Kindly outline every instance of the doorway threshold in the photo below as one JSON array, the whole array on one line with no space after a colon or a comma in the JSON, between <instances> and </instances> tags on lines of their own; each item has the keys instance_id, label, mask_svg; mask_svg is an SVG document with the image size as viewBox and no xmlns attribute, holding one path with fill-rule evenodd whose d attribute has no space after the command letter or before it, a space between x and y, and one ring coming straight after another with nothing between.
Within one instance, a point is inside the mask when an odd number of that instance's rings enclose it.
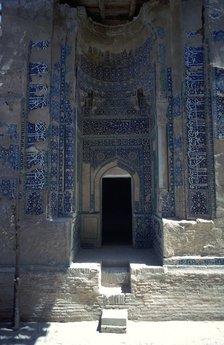
<instances>
[{"instance_id":1,"label":"doorway threshold","mask_svg":"<svg viewBox=\"0 0 224 345\"><path fill-rule=\"evenodd\" d=\"M161 262L155 253L154 249L136 249L129 245L105 245L99 248L89 249L80 249L75 258L74 263L96 263L101 264L121 266L125 264L139 264L149 266L161 266Z\"/></svg>"}]
</instances>

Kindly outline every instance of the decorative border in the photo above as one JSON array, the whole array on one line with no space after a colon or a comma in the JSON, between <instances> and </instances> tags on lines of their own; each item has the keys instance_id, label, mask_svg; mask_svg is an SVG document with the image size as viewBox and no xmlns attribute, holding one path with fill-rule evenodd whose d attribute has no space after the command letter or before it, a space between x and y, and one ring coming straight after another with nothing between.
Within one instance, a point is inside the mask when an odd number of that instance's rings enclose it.
<instances>
[{"instance_id":1,"label":"decorative border","mask_svg":"<svg viewBox=\"0 0 224 345\"><path fill-rule=\"evenodd\" d=\"M150 140L146 138L135 138L105 139L84 139L83 148L83 161L90 163L91 167L93 167L95 171L100 167L114 160L118 160L122 166L122 162L132 170L137 172L140 178L140 203L135 203L133 212L135 228L134 232L135 240L135 247L138 248L152 247L152 226L151 215L152 211L151 200L151 170L150 147ZM91 208L94 208L94 198L91 198Z\"/></svg>"},{"instance_id":2,"label":"decorative border","mask_svg":"<svg viewBox=\"0 0 224 345\"><path fill-rule=\"evenodd\" d=\"M207 124L206 117L205 105L204 56L204 50L202 46L197 47L185 46L185 85L186 107L187 144L188 168L188 173L189 215L191 217L204 217L209 215L209 203L208 168L207 135L206 128Z\"/></svg>"},{"instance_id":3,"label":"decorative border","mask_svg":"<svg viewBox=\"0 0 224 345\"><path fill-rule=\"evenodd\" d=\"M72 216L74 211L74 197L75 193L74 188L74 174L75 154L74 150L75 140L75 117L72 105L69 99L69 84L66 80L67 66L67 57L70 53L71 49L66 44L60 48L60 61L54 64L52 76L51 94L50 111L51 115L50 138L50 182L49 209L50 217L65 217Z\"/></svg>"},{"instance_id":4,"label":"decorative border","mask_svg":"<svg viewBox=\"0 0 224 345\"><path fill-rule=\"evenodd\" d=\"M190 266L220 266L224 265L224 258L222 257L213 257L211 258L202 258L198 259L194 258L180 258L182 259L168 258L163 260L163 265L171 265Z\"/></svg>"},{"instance_id":5,"label":"decorative border","mask_svg":"<svg viewBox=\"0 0 224 345\"><path fill-rule=\"evenodd\" d=\"M32 115L37 109L41 114L41 111L49 106L49 86L40 78L40 83L36 84L36 76L42 77L45 75L49 75L49 66L44 62L35 62L31 61L32 50L38 49L41 51L49 48L49 41L39 41L35 42L31 41L29 46L28 57L28 70L27 99L26 114L23 115L22 122L21 150L22 154L21 163L21 167L25 172L24 186L25 194L25 215L42 215L45 211L45 201L44 195L46 192L48 184L48 153L46 145L44 145L44 149L38 144L46 142L47 132L47 127L46 123L42 121L36 122L32 122Z\"/></svg>"}]
</instances>

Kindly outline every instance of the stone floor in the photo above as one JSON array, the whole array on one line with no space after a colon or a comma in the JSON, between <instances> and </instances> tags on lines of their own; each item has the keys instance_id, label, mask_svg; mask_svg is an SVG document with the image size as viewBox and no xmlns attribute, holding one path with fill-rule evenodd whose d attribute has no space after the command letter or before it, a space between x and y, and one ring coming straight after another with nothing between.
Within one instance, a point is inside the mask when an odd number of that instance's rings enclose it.
<instances>
[{"instance_id":1,"label":"stone floor","mask_svg":"<svg viewBox=\"0 0 224 345\"><path fill-rule=\"evenodd\" d=\"M163 345L224 345L224 321L216 322L164 322L138 322L128 321L127 334L110 334L98 332L98 322L94 321L92 322L66 323L30 323L22 324L20 330L15 332L8 328L7 325L0 324L0 344L3 345L102 345Z\"/></svg>"},{"instance_id":2,"label":"stone floor","mask_svg":"<svg viewBox=\"0 0 224 345\"><path fill-rule=\"evenodd\" d=\"M80 249L80 250L75 258L74 263L93 263L112 262L110 263L117 262L123 263L140 264L144 264L150 266L159 266L160 262L155 254L153 249L136 249L131 246L127 245L115 245L117 246L111 245L105 245L101 247L94 249Z\"/></svg>"}]
</instances>

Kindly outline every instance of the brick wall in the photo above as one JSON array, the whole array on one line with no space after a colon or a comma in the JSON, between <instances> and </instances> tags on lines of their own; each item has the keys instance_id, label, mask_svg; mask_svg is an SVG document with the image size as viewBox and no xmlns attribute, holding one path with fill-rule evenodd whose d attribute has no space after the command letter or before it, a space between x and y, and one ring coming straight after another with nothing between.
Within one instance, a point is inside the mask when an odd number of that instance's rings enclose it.
<instances>
[{"instance_id":1,"label":"brick wall","mask_svg":"<svg viewBox=\"0 0 224 345\"><path fill-rule=\"evenodd\" d=\"M99 293L100 273L100 265L94 264L74 264L70 268L44 269L33 271L26 270L21 275L21 316L23 320L29 321L33 320L44 321L71 321L94 320L99 319L102 308L128 308L129 319L134 320L156 321L161 320L224 320L224 302L223 298L224 288L224 270L220 268L193 267L183 268L165 268L159 267L155 268L136 265L131 265L131 293L119 298L107 298ZM13 273L0 272L0 319L7 319L11 317L13 282ZM120 301L120 304L113 304L113 300Z\"/></svg>"}]
</instances>

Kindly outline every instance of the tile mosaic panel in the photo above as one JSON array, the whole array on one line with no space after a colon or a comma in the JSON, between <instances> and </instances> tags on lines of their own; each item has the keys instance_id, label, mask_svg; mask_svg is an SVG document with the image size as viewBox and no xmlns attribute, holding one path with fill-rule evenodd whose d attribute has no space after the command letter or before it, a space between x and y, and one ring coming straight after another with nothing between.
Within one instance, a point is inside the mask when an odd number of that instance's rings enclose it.
<instances>
[{"instance_id":1,"label":"tile mosaic panel","mask_svg":"<svg viewBox=\"0 0 224 345\"><path fill-rule=\"evenodd\" d=\"M180 116L181 114L181 96L179 95L177 95L173 97L173 116L176 117Z\"/></svg>"},{"instance_id":2,"label":"tile mosaic panel","mask_svg":"<svg viewBox=\"0 0 224 345\"><path fill-rule=\"evenodd\" d=\"M60 62L55 63L53 69L51 89L50 111L51 115L50 138L50 196L49 201L50 207L49 211L52 217L63 217L72 215L74 204L73 193L74 195L74 168L75 154L74 150L75 144L75 119L73 109L69 99L69 90L70 86L66 80L67 66L67 62L66 60L70 50L68 46L62 46L60 52Z\"/></svg>"},{"instance_id":3,"label":"tile mosaic panel","mask_svg":"<svg viewBox=\"0 0 224 345\"><path fill-rule=\"evenodd\" d=\"M45 143L47 139L47 127L46 123L42 121L34 122L29 121L32 117L33 111L38 109L41 114L42 109L46 108L49 104L48 100L49 96L48 92L49 88L45 81L44 85L41 83L35 84L32 80L32 76L37 75L40 77L48 73L48 64L41 62L33 62L29 61L29 78L27 94L28 95L27 106L27 113L22 116L22 127L21 146L22 156L21 163L26 170L24 183L25 187L26 200L25 211L26 215L39 215L44 213L44 198L40 191L47 189L48 180L47 182L48 171L46 145L44 150L37 149L39 143ZM29 47L29 60L30 60L32 49L46 50L49 46L49 41L40 41L36 42L32 41Z\"/></svg>"},{"instance_id":4,"label":"tile mosaic panel","mask_svg":"<svg viewBox=\"0 0 224 345\"><path fill-rule=\"evenodd\" d=\"M38 192L31 192L33 193L28 193L27 196L26 207L25 211L27 215L39 215L44 213L43 206L43 199L42 195Z\"/></svg>"},{"instance_id":5,"label":"tile mosaic panel","mask_svg":"<svg viewBox=\"0 0 224 345\"><path fill-rule=\"evenodd\" d=\"M10 144L9 147L5 147L1 145L0 146L0 164L1 162L3 166L8 166L15 170L18 170L20 165L20 152L19 145L17 144Z\"/></svg>"},{"instance_id":6,"label":"tile mosaic panel","mask_svg":"<svg viewBox=\"0 0 224 345\"><path fill-rule=\"evenodd\" d=\"M36 123L27 122L27 143L28 147L31 146L36 142L45 142L47 137L47 127L45 122L40 121Z\"/></svg>"},{"instance_id":7,"label":"tile mosaic panel","mask_svg":"<svg viewBox=\"0 0 224 345\"><path fill-rule=\"evenodd\" d=\"M131 139L120 139L122 138L114 139L85 139L83 145L83 158L84 162L89 162L95 171L99 168L112 161L117 159L119 167L122 167L131 174L136 171L140 178L140 202L135 204L134 214L139 211L139 216L136 215L136 247L149 247L151 244L151 214L152 210L151 203L151 168L150 145L149 139L136 137ZM94 207L94 199L93 197L91 207Z\"/></svg>"},{"instance_id":8,"label":"tile mosaic panel","mask_svg":"<svg viewBox=\"0 0 224 345\"><path fill-rule=\"evenodd\" d=\"M16 179L14 179L0 178L0 193L1 197L6 197L12 199L16 198L17 194L17 189L18 183Z\"/></svg>"},{"instance_id":9,"label":"tile mosaic panel","mask_svg":"<svg viewBox=\"0 0 224 345\"><path fill-rule=\"evenodd\" d=\"M183 147L182 146L182 138L181 136L178 136L174 137L174 154L175 158L174 159L174 168L175 182L175 186L179 187L183 185L183 164L181 156Z\"/></svg>"},{"instance_id":10,"label":"tile mosaic panel","mask_svg":"<svg viewBox=\"0 0 224 345\"><path fill-rule=\"evenodd\" d=\"M36 151L32 152L27 152L26 156L27 162L26 166L28 170L34 166L46 166L47 164L47 153L44 151L40 152Z\"/></svg>"},{"instance_id":11,"label":"tile mosaic panel","mask_svg":"<svg viewBox=\"0 0 224 345\"><path fill-rule=\"evenodd\" d=\"M31 47L33 48L46 49L49 47L49 42L48 40L44 40L42 41L34 41L36 42L32 41L31 43Z\"/></svg>"},{"instance_id":12,"label":"tile mosaic panel","mask_svg":"<svg viewBox=\"0 0 224 345\"><path fill-rule=\"evenodd\" d=\"M206 119L205 106L205 92L204 69L204 52L203 47L185 47L185 81L186 103L187 136L188 175L189 197L189 217L205 216L208 215L208 200L207 196L208 190L208 168L207 145Z\"/></svg>"},{"instance_id":13,"label":"tile mosaic panel","mask_svg":"<svg viewBox=\"0 0 224 345\"><path fill-rule=\"evenodd\" d=\"M46 172L44 168L45 167L40 167L33 170L29 171L26 172L26 183L25 185L27 190L42 190L46 188L47 183L46 176Z\"/></svg>"},{"instance_id":14,"label":"tile mosaic panel","mask_svg":"<svg viewBox=\"0 0 224 345\"><path fill-rule=\"evenodd\" d=\"M29 68L29 74L32 75L39 75L43 74L48 73L48 65L45 63L30 63Z\"/></svg>"},{"instance_id":15,"label":"tile mosaic panel","mask_svg":"<svg viewBox=\"0 0 224 345\"><path fill-rule=\"evenodd\" d=\"M208 258L192 258L174 259L165 259L164 265L176 265L191 266L189 265L198 266L207 266L216 265L214 266L224 265L224 258L222 257L212 257Z\"/></svg>"},{"instance_id":16,"label":"tile mosaic panel","mask_svg":"<svg viewBox=\"0 0 224 345\"><path fill-rule=\"evenodd\" d=\"M20 150L18 142L19 142L19 138L17 129L17 125L15 124L0 123L0 141L3 145L0 145L0 163L1 167L0 186L0 196L6 198L13 199L17 197L18 191L17 192L18 184L18 178L8 178L5 176L9 173L8 169L15 170L17 176L20 166L20 158L21 160Z\"/></svg>"},{"instance_id":17,"label":"tile mosaic panel","mask_svg":"<svg viewBox=\"0 0 224 345\"><path fill-rule=\"evenodd\" d=\"M117 135L123 134L127 135L132 134L145 134L149 133L149 120L147 119L142 119L120 120L116 120L113 119L109 120L83 120L83 135L110 135L119 134Z\"/></svg>"},{"instance_id":18,"label":"tile mosaic panel","mask_svg":"<svg viewBox=\"0 0 224 345\"><path fill-rule=\"evenodd\" d=\"M30 83L29 86L29 94L28 107L29 111L37 109L42 109L48 106L48 94L46 93L48 90L48 86L45 84L34 84Z\"/></svg>"},{"instance_id":19,"label":"tile mosaic panel","mask_svg":"<svg viewBox=\"0 0 224 345\"><path fill-rule=\"evenodd\" d=\"M42 109L48 106L48 97L45 95L30 95L29 100L29 110Z\"/></svg>"},{"instance_id":20,"label":"tile mosaic panel","mask_svg":"<svg viewBox=\"0 0 224 345\"><path fill-rule=\"evenodd\" d=\"M10 140L17 141L18 139L17 125L12 123L10 124L4 123L0 123L0 140L5 138L9 138Z\"/></svg>"},{"instance_id":21,"label":"tile mosaic panel","mask_svg":"<svg viewBox=\"0 0 224 345\"><path fill-rule=\"evenodd\" d=\"M32 96L32 94L40 91L48 91L48 86L45 84L34 84L30 83L29 86L29 92Z\"/></svg>"},{"instance_id":22,"label":"tile mosaic panel","mask_svg":"<svg viewBox=\"0 0 224 345\"><path fill-rule=\"evenodd\" d=\"M215 85L214 90L214 102L215 106L214 110L215 130L215 137L218 139L224 139L224 70L221 68L215 68L214 73L214 81Z\"/></svg>"},{"instance_id":23,"label":"tile mosaic panel","mask_svg":"<svg viewBox=\"0 0 224 345\"><path fill-rule=\"evenodd\" d=\"M167 120L167 124L168 146L168 153L169 175L169 190L162 192L162 217L175 217L175 178L180 179L182 176L175 176L174 157L174 139L173 116L173 97L172 76L172 72L171 68L167 68L167 89L168 101Z\"/></svg>"},{"instance_id":24,"label":"tile mosaic panel","mask_svg":"<svg viewBox=\"0 0 224 345\"><path fill-rule=\"evenodd\" d=\"M128 53L125 51L118 54L110 54L107 52L104 54L99 54L98 58L99 64L93 64L95 53L90 52L85 56L81 55L81 63L78 72L78 85L80 92L80 98L81 112L83 116L107 116L116 117L123 116L127 117L134 116L147 116L150 109L151 97L153 86L154 72L151 63L151 59L150 55L152 46L152 41L150 37L143 45L135 50Z\"/></svg>"},{"instance_id":25,"label":"tile mosaic panel","mask_svg":"<svg viewBox=\"0 0 224 345\"><path fill-rule=\"evenodd\" d=\"M150 215L142 214L135 214L134 217L134 221L136 225L135 230L135 248L141 249L142 248L147 248L152 247L153 243L152 228L152 222L151 217Z\"/></svg>"}]
</instances>

